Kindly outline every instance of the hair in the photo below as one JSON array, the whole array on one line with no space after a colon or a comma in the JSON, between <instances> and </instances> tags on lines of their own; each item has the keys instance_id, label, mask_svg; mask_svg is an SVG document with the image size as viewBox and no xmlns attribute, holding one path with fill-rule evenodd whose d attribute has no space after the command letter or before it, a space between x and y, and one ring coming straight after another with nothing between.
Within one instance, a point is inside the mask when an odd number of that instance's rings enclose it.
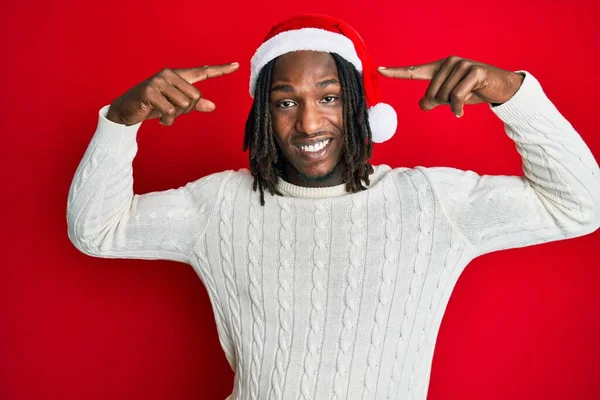
<instances>
[{"instance_id":1,"label":"hair","mask_svg":"<svg viewBox=\"0 0 600 400\"><path fill-rule=\"evenodd\" d=\"M342 176L347 192L353 193L367 189L364 185L370 185L369 174L373 173L373 168L369 161L372 153L372 136L368 120L368 116L361 75L354 66L336 53L330 53L333 57L337 67L340 84L342 88L344 142L341 162L345 164ZM250 172L254 178L253 191L260 190L260 203L264 206L264 194L265 188L272 195L282 195L277 188L277 177L285 174L283 163L284 156L275 141L270 110L270 87L275 58L263 67L258 75L255 88L253 104L246 122L243 150L249 149Z\"/></svg>"}]
</instances>

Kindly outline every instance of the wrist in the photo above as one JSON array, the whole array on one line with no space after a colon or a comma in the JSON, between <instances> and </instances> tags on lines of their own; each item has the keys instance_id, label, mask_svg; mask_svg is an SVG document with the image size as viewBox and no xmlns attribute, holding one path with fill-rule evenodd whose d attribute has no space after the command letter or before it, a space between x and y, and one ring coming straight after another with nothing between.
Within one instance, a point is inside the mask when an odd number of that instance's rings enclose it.
<instances>
[{"instance_id":1,"label":"wrist","mask_svg":"<svg viewBox=\"0 0 600 400\"><path fill-rule=\"evenodd\" d=\"M522 84L526 74L519 72L512 72L509 81L509 86L510 88L508 92L509 93L508 98L506 101L498 103L490 103L492 108L503 104L512 98L517 91L518 91Z\"/></svg>"},{"instance_id":2,"label":"wrist","mask_svg":"<svg viewBox=\"0 0 600 400\"><path fill-rule=\"evenodd\" d=\"M131 126L132 124L127 122L126 118L122 118L122 114L119 112L120 98L116 98L110 105L106 115L106 118L112 122L123 125L127 126Z\"/></svg>"},{"instance_id":3,"label":"wrist","mask_svg":"<svg viewBox=\"0 0 600 400\"><path fill-rule=\"evenodd\" d=\"M118 124L127 125L119 118L118 114L113 106L111 105L108 110L106 115L106 119Z\"/></svg>"},{"instance_id":4,"label":"wrist","mask_svg":"<svg viewBox=\"0 0 600 400\"><path fill-rule=\"evenodd\" d=\"M115 110L112 105L111 105L106 113L106 119L113 122L117 124L125 125Z\"/></svg>"}]
</instances>

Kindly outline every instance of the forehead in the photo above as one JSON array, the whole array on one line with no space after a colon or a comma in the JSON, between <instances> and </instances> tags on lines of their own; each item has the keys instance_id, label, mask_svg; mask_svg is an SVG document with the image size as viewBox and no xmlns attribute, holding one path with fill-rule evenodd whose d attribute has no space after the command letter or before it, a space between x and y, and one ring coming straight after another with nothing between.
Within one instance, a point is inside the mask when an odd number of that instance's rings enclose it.
<instances>
[{"instance_id":1,"label":"forehead","mask_svg":"<svg viewBox=\"0 0 600 400\"><path fill-rule=\"evenodd\" d=\"M326 76L338 78L338 73L334 58L328 52L304 51L295 51L282 55L276 59L273 71L272 81L280 80L289 81L293 81L310 78L319 79Z\"/></svg>"}]
</instances>

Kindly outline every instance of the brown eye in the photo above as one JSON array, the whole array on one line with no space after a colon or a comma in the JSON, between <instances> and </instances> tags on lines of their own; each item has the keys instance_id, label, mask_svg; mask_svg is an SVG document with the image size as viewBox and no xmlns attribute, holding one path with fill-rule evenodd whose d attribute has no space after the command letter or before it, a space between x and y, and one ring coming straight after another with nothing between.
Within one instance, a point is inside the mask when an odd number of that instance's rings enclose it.
<instances>
[{"instance_id":1,"label":"brown eye","mask_svg":"<svg viewBox=\"0 0 600 400\"><path fill-rule=\"evenodd\" d=\"M281 101L276 104L277 107L282 108L290 108L294 103L291 101Z\"/></svg>"},{"instance_id":2,"label":"brown eye","mask_svg":"<svg viewBox=\"0 0 600 400\"><path fill-rule=\"evenodd\" d=\"M330 99L329 101L323 101L326 103L331 103L338 99L338 97L334 96L327 96L323 98L323 100Z\"/></svg>"}]
</instances>

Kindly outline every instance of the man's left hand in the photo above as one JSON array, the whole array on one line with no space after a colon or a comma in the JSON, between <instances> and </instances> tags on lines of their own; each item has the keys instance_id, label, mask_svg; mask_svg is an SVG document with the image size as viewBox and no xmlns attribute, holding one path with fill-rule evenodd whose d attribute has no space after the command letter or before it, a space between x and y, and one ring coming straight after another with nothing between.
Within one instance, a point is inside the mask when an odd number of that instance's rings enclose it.
<instances>
[{"instance_id":1,"label":"man's left hand","mask_svg":"<svg viewBox=\"0 0 600 400\"><path fill-rule=\"evenodd\" d=\"M428 111L440 105L450 105L452 111L458 118L464 114L463 108L465 104L473 104L487 102L497 106L507 101L516 93L524 79L523 75L489 65L455 56L451 56L431 63L405 67L379 67L379 73L387 77L406 79L431 80L424 97L419 102L421 109Z\"/></svg>"}]
</instances>

